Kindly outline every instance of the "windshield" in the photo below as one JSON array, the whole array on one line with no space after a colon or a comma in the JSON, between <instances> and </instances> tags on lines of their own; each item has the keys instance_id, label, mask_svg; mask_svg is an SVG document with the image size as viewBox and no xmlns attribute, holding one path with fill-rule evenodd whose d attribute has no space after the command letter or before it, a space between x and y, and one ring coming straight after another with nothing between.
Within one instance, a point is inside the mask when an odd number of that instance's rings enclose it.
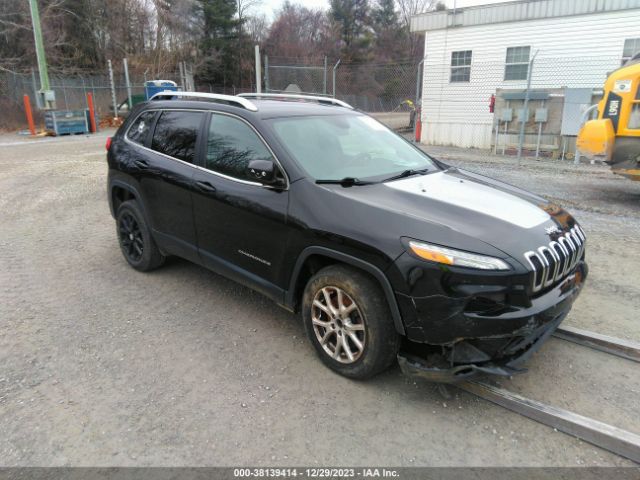
<instances>
[{"instance_id":1,"label":"windshield","mask_svg":"<svg viewBox=\"0 0 640 480\"><path fill-rule=\"evenodd\" d=\"M375 180L399 174L408 170L433 170L437 168L432 160L425 154L372 118L364 115L334 115L330 116L317 116L281 118L270 120L277 136L308 174L317 180L336 180L351 178Z\"/></svg>"}]
</instances>

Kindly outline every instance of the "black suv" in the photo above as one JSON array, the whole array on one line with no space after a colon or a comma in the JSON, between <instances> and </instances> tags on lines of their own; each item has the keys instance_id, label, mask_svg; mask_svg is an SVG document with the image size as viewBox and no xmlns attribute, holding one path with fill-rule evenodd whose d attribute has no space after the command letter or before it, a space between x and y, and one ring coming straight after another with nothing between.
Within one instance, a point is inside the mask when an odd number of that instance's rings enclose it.
<instances>
[{"instance_id":1,"label":"black suv","mask_svg":"<svg viewBox=\"0 0 640 480\"><path fill-rule=\"evenodd\" d=\"M386 369L397 357L404 372L446 382L480 371L509 376L537 349L567 315L586 278L585 235L575 220L560 207L518 188L441 163L366 115L334 99L288 95L229 96L193 93L164 92L136 108L108 144L108 196L122 252L131 266L145 272L161 266L167 255L176 255L204 266L259 291L290 311L300 312L310 340L325 365L350 378L366 378Z\"/></svg>"}]
</instances>

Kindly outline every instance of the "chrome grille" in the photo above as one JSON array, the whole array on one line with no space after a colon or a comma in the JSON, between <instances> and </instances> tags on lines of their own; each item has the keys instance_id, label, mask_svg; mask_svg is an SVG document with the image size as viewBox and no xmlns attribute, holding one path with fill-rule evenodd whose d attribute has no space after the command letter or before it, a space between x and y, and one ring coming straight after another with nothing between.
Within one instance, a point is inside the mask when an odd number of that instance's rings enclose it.
<instances>
[{"instance_id":1,"label":"chrome grille","mask_svg":"<svg viewBox=\"0 0 640 480\"><path fill-rule=\"evenodd\" d=\"M583 256L585 247L586 237L580 227L576 225L569 231L559 236L557 240L551 241L548 245L544 245L535 250L527 252L523 255L534 272L533 283L533 291L537 292L554 284L568 275L572 271Z\"/></svg>"}]
</instances>

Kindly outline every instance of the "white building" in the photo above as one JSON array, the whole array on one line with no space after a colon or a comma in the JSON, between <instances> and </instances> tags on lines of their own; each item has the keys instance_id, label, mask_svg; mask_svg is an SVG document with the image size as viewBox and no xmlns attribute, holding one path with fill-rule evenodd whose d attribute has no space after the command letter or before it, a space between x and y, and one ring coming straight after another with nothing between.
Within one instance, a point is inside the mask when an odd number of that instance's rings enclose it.
<instances>
[{"instance_id":1,"label":"white building","mask_svg":"<svg viewBox=\"0 0 640 480\"><path fill-rule=\"evenodd\" d=\"M506 89L515 91L525 89L530 74L532 89L552 91L568 88L600 89L608 73L619 67L624 59L640 49L640 0L522 0L424 13L412 18L411 31L425 33L425 51L422 102L422 141L429 144L484 148L491 148L500 117L489 112L490 96ZM527 120L533 125L534 120L532 112ZM529 63L535 54L535 60L530 69Z\"/></svg>"}]
</instances>

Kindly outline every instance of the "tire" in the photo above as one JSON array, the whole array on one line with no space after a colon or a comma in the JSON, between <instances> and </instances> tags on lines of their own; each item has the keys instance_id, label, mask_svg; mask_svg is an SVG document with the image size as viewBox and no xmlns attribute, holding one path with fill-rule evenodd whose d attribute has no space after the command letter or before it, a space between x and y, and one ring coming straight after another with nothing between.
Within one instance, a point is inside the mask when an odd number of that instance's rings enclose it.
<instances>
[{"instance_id":1,"label":"tire","mask_svg":"<svg viewBox=\"0 0 640 480\"><path fill-rule=\"evenodd\" d=\"M130 200L122 203L119 207L116 214L116 230L121 250L123 255L130 266L137 270L145 272L153 270L161 266L164 262L166 257L161 253L152 237L144 216L138 204L135 200Z\"/></svg>"},{"instance_id":2,"label":"tire","mask_svg":"<svg viewBox=\"0 0 640 480\"><path fill-rule=\"evenodd\" d=\"M323 363L336 372L351 379L367 379L387 369L396 359L400 343L400 337L395 329L389 307L384 294L375 280L358 270L342 265L334 265L322 269L310 279L305 288L302 301L302 315L306 333ZM338 309L339 304L345 308Z\"/></svg>"}]
</instances>

